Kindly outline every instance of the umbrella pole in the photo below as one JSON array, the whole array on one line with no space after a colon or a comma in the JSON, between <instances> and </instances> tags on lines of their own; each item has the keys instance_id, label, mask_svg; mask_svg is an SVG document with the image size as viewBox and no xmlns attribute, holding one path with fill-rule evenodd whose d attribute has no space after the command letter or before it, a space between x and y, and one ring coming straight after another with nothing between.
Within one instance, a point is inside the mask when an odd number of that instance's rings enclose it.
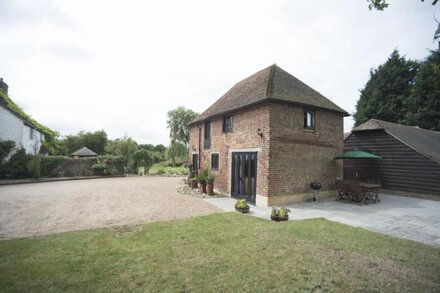
<instances>
[{"instance_id":1,"label":"umbrella pole","mask_svg":"<svg viewBox=\"0 0 440 293\"><path fill-rule=\"evenodd\" d=\"M355 177L358 178L357 165L357 159L355 159Z\"/></svg>"}]
</instances>

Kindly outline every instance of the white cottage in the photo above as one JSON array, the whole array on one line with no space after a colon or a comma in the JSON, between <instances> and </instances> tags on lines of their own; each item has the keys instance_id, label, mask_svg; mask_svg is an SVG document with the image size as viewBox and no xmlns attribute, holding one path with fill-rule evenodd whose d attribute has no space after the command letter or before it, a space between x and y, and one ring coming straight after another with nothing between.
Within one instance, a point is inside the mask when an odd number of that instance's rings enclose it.
<instances>
[{"instance_id":1,"label":"white cottage","mask_svg":"<svg viewBox=\"0 0 440 293\"><path fill-rule=\"evenodd\" d=\"M23 116L8 105L8 101L12 102L8 97L8 86L0 77L0 141L5 141L9 140L14 141L17 149L23 147L27 154L34 154L38 153L44 139L44 136L42 132L32 125L28 118Z\"/></svg>"}]
</instances>

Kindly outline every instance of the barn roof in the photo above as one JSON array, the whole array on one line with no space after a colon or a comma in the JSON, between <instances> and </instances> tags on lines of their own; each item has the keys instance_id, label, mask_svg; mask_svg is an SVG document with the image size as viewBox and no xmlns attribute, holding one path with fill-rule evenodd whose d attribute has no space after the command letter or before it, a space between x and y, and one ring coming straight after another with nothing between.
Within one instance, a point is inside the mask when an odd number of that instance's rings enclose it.
<instances>
[{"instance_id":1,"label":"barn roof","mask_svg":"<svg viewBox=\"0 0 440 293\"><path fill-rule=\"evenodd\" d=\"M325 97L321 94L290 74L275 64L260 71L241 81L236 84L218 100L206 110L195 118L190 124L198 122L255 104L267 101L278 101L312 106L339 112L346 116L350 116L347 112Z\"/></svg>"},{"instance_id":2,"label":"barn roof","mask_svg":"<svg viewBox=\"0 0 440 293\"><path fill-rule=\"evenodd\" d=\"M440 132L423 129L415 126L409 126L387 122L385 121L374 119L370 119L370 120L359 126L353 129L353 132L371 130L382 129L403 143L429 158L440 164Z\"/></svg>"},{"instance_id":3,"label":"barn roof","mask_svg":"<svg viewBox=\"0 0 440 293\"><path fill-rule=\"evenodd\" d=\"M72 153L71 156L88 157L93 156L97 156L97 154L86 147L82 147L82 148Z\"/></svg>"}]
</instances>

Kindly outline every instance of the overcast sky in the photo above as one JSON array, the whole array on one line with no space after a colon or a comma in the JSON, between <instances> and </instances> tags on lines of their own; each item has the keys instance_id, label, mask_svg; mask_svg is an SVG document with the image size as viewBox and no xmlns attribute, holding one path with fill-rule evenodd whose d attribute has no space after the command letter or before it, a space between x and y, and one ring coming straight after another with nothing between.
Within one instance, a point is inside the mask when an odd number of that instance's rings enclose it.
<instances>
[{"instance_id":1,"label":"overcast sky","mask_svg":"<svg viewBox=\"0 0 440 293\"><path fill-rule=\"evenodd\" d=\"M366 0L250 1L182 1L86 1L0 0L0 75L9 85L11 98L39 122L64 135L76 133L81 130L90 131L104 129L112 139L128 134L140 143L167 144L166 112L181 105L201 113L238 81L270 65L275 63L330 99L350 113L354 112L360 90L368 80L370 68L383 63L395 47L411 59L422 59L436 46L432 41L436 25L433 19L434 11L440 19L440 5L432 6L429 1L422 2L418 0L390 1L390 6L385 12L369 11ZM349 131L354 123L349 116L345 121L345 131Z\"/></svg>"}]
</instances>

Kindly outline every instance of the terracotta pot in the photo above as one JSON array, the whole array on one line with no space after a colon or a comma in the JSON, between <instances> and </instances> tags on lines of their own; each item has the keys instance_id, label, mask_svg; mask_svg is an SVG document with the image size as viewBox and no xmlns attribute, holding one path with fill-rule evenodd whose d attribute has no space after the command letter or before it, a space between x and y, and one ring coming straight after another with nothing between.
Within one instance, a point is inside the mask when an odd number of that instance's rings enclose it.
<instances>
[{"instance_id":1,"label":"terracotta pot","mask_svg":"<svg viewBox=\"0 0 440 293\"><path fill-rule=\"evenodd\" d=\"M198 183L199 192L202 193L206 193L206 185L202 183Z\"/></svg>"},{"instance_id":2,"label":"terracotta pot","mask_svg":"<svg viewBox=\"0 0 440 293\"><path fill-rule=\"evenodd\" d=\"M288 214L286 217L280 217L275 215L271 215L271 220L274 221L278 222L283 221L288 221L289 218Z\"/></svg>"},{"instance_id":3,"label":"terracotta pot","mask_svg":"<svg viewBox=\"0 0 440 293\"><path fill-rule=\"evenodd\" d=\"M198 184L197 180L193 179L192 178L189 182L189 186L193 189L197 188Z\"/></svg>"},{"instance_id":4,"label":"terracotta pot","mask_svg":"<svg viewBox=\"0 0 440 293\"><path fill-rule=\"evenodd\" d=\"M249 211L250 207L249 206L246 208L239 208L235 207L235 210L241 213L249 213Z\"/></svg>"},{"instance_id":5,"label":"terracotta pot","mask_svg":"<svg viewBox=\"0 0 440 293\"><path fill-rule=\"evenodd\" d=\"M206 190L207 194L211 196L214 195L214 190L213 192L214 186L214 184L207 184L206 186Z\"/></svg>"}]
</instances>

